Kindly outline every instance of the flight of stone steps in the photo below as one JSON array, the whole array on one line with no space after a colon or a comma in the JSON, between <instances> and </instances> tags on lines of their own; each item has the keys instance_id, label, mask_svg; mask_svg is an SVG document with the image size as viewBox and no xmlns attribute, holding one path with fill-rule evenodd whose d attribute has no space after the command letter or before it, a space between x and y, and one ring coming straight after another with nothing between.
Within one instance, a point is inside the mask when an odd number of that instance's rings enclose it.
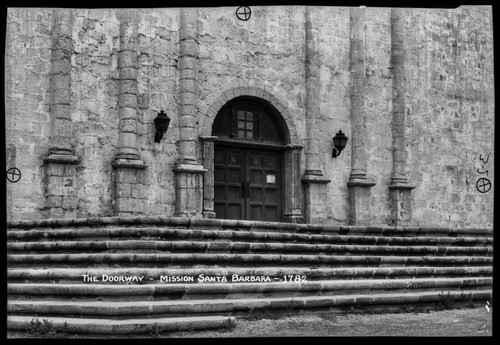
<instances>
[{"instance_id":1,"label":"flight of stone steps","mask_svg":"<svg viewBox=\"0 0 500 345\"><path fill-rule=\"evenodd\" d=\"M8 327L10 336L15 337L30 328L33 319L48 320L58 332L68 335L114 337L186 330L233 327L237 317L250 317L265 313L316 311L346 312L364 310L390 310L407 306L432 308L440 303L459 304L486 302L492 295L493 238L490 229L457 230L433 228L330 226L227 220L172 218L159 216L58 219L12 222L8 223Z\"/></svg>"}]
</instances>

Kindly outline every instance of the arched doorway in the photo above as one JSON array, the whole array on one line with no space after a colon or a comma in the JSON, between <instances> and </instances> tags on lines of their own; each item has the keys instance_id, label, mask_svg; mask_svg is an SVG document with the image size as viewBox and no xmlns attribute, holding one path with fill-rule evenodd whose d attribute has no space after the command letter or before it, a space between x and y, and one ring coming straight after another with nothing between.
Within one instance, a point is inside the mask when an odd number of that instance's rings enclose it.
<instances>
[{"instance_id":1,"label":"arched doorway","mask_svg":"<svg viewBox=\"0 0 500 345\"><path fill-rule=\"evenodd\" d=\"M228 102L219 110L212 127L212 135L217 137L214 143L214 209L216 218L267 221L283 221L284 177L284 154L286 139L283 122L275 108L267 102L256 97L240 96Z\"/></svg>"}]
</instances>

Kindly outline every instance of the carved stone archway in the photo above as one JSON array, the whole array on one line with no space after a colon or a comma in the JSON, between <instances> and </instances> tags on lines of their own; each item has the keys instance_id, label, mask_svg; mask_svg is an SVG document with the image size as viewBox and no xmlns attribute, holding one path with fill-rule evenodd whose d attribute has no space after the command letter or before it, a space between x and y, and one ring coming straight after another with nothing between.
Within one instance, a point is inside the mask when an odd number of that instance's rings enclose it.
<instances>
[{"instance_id":1,"label":"carved stone archway","mask_svg":"<svg viewBox=\"0 0 500 345\"><path fill-rule=\"evenodd\" d=\"M259 88L249 87L238 87L223 92L209 108L205 114L200 138L202 143L202 159L203 165L207 172L204 177L204 184L203 217L208 218L215 218L214 203L214 142L219 138L212 136L212 125L220 109L227 103L233 99L242 96L249 96L257 98L276 110L276 119L282 129L285 143L282 147L284 156L284 179L283 220L286 222L299 223L303 222L301 182L300 178L301 156L303 146L299 144L299 139L297 133L297 129L290 113L286 107L277 98L267 91Z\"/></svg>"}]
</instances>

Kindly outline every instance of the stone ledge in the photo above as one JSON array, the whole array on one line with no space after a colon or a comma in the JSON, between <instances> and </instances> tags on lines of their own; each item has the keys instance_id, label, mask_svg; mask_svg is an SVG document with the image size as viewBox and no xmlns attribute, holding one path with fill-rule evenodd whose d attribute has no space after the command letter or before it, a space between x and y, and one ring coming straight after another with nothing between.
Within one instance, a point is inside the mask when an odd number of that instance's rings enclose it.
<instances>
[{"instance_id":1,"label":"stone ledge","mask_svg":"<svg viewBox=\"0 0 500 345\"><path fill-rule=\"evenodd\" d=\"M149 166L142 161L143 160L137 159L116 159L112 164L112 165L114 169L121 168L141 169L145 169Z\"/></svg>"},{"instance_id":2,"label":"stone ledge","mask_svg":"<svg viewBox=\"0 0 500 345\"><path fill-rule=\"evenodd\" d=\"M232 312L238 310L275 309L290 308L294 309L355 305L415 303L421 302L442 301L442 291L432 291L430 292L410 292L379 294L360 294L332 296L307 296L276 298L251 298L223 300L192 300L170 301L134 301L122 302L106 301L102 302L76 301L9 301L7 307L9 313L40 313L88 315L117 316L149 315L179 313L209 313ZM492 295L492 290L457 290L445 295L449 300L489 300ZM102 319L103 325L107 322Z\"/></svg>"},{"instance_id":3,"label":"stone ledge","mask_svg":"<svg viewBox=\"0 0 500 345\"><path fill-rule=\"evenodd\" d=\"M397 189L410 190L416 188L416 185L409 183L395 182L389 184L389 189Z\"/></svg>"},{"instance_id":4,"label":"stone ledge","mask_svg":"<svg viewBox=\"0 0 500 345\"><path fill-rule=\"evenodd\" d=\"M221 316L204 316L182 317L143 319L128 319L124 320L102 319L92 319L60 317L45 316L41 317L31 316L7 316L8 329L15 330L27 330L32 328L31 320L36 319L46 319L52 322L53 326L56 331L75 333L96 334L107 334L111 335L120 334L125 334L148 333L156 331L162 332L181 331L224 328L233 327L236 323L235 317Z\"/></svg>"},{"instance_id":5,"label":"stone ledge","mask_svg":"<svg viewBox=\"0 0 500 345\"><path fill-rule=\"evenodd\" d=\"M169 267L181 264L186 265L201 264L209 266L215 263L226 264L272 264L280 266L294 264L301 266L313 264L317 266L326 265L365 265L374 267L389 266L422 265L488 265L493 263L493 257L473 256L406 256L360 255L341 255L279 254L245 254L209 253L201 254L197 253L181 254L136 253L132 255L128 253L84 253L80 254L8 254L7 263L11 265L36 263L40 266L63 262L66 265L86 265L94 263L107 264L115 263L132 264L161 264Z\"/></svg>"},{"instance_id":6,"label":"stone ledge","mask_svg":"<svg viewBox=\"0 0 500 345\"><path fill-rule=\"evenodd\" d=\"M354 179L349 179L348 183L347 181L347 186L350 187L354 187L358 186L365 187L372 187L376 185L376 181L375 183L373 180L366 178L352 178Z\"/></svg>"},{"instance_id":7,"label":"stone ledge","mask_svg":"<svg viewBox=\"0 0 500 345\"><path fill-rule=\"evenodd\" d=\"M331 180L326 178L322 175L307 174L300 180L304 183L311 183L326 184L330 182L331 182Z\"/></svg>"},{"instance_id":8,"label":"stone ledge","mask_svg":"<svg viewBox=\"0 0 500 345\"><path fill-rule=\"evenodd\" d=\"M172 170L175 172L186 173L204 173L209 171L202 166L204 165L198 164L178 163L177 163Z\"/></svg>"},{"instance_id":9,"label":"stone ledge","mask_svg":"<svg viewBox=\"0 0 500 345\"><path fill-rule=\"evenodd\" d=\"M120 284L67 284L33 283L28 284L20 283L8 284L8 294L28 295L111 296L123 296L150 295L154 296L169 295L178 295L211 294L222 294L276 292L319 292L366 289L371 290L411 289L420 289L471 286L492 286L493 277L449 278L422 278L390 279L320 280L298 283L291 282L231 283L231 277L226 277L229 283L217 283L201 284L191 283L149 284L145 285L135 284L130 285Z\"/></svg>"},{"instance_id":10,"label":"stone ledge","mask_svg":"<svg viewBox=\"0 0 500 345\"><path fill-rule=\"evenodd\" d=\"M114 225L163 225L182 226L187 228L196 227L213 227L223 230L233 227L237 229L242 228L248 230L255 230L260 229L272 232L273 230L322 232L329 233L338 233L342 235L350 235L379 234L385 236L393 236L398 235L402 236L409 235L413 237L427 235L434 235L438 234L447 235L453 237L469 234L477 236L493 236L493 229L457 229L430 227L378 226L358 226L305 224L274 222L246 221L236 220L217 219L174 217L160 216L123 216L101 217L75 218L58 218L34 220L29 220L11 221L7 222L7 229L22 228L26 229L33 228L38 228L85 227L103 226Z\"/></svg>"},{"instance_id":11,"label":"stone ledge","mask_svg":"<svg viewBox=\"0 0 500 345\"><path fill-rule=\"evenodd\" d=\"M46 270L27 268L20 269L10 268L7 272L8 281L19 279L24 283L31 280L42 281L62 280L82 282L82 275L99 276L103 274L112 275L141 275L158 280L161 275L173 275L197 276L201 273L212 276L236 274L240 276L249 275L257 275L280 276L290 274L294 275L298 273L306 275L308 280L341 279L383 278L429 276L434 277L438 276L445 277L457 276L462 277L472 277L476 279L485 276L490 277L493 272L493 266L459 267L370 267L317 268L291 267L248 267L244 268L230 267L215 268L211 267L199 268L176 268L167 270L163 268L58 268L50 268Z\"/></svg>"},{"instance_id":12,"label":"stone ledge","mask_svg":"<svg viewBox=\"0 0 500 345\"><path fill-rule=\"evenodd\" d=\"M463 246L421 245L413 246L409 244L405 246L377 244L373 245L345 244L334 244L320 243L322 244L287 242L245 242L237 241L215 242L211 241L214 236L205 236L199 239L197 238L190 241L185 238L181 241L175 240L116 240L94 241L61 241L11 242L7 243L7 249L9 253L22 253L27 251L38 252L54 252L63 253L68 251L77 252L84 250L98 251L119 250L148 250L154 252L180 252L185 251L203 253L225 252L230 253L240 252L258 254L277 252L282 253L297 253L304 254L320 252L325 253L354 253L375 254L448 256L481 254L487 256L493 254L493 247Z\"/></svg>"},{"instance_id":13,"label":"stone ledge","mask_svg":"<svg viewBox=\"0 0 500 345\"><path fill-rule=\"evenodd\" d=\"M79 164L80 162L80 158L76 156L68 154L50 154L44 159L44 163L49 163L70 164Z\"/></svg>"}]
</instances>

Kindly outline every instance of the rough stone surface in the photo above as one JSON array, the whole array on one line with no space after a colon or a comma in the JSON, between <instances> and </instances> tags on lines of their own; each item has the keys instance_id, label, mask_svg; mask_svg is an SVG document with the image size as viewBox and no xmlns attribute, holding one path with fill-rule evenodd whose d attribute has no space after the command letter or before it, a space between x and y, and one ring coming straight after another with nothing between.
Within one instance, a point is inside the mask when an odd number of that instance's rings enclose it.
<instances>
[{"instance_id":1,"label":"rough stone surface","mask_svg":"<svg viewBox=\"0 0 500 345\"><path fill-rule=\"evenodd\" d=\"M134 124L130 112L136 112L136 151L144 163L143 214L173 216L175 212L175 175L173 170L182 148L202 163L202 145L197 135L210 136L213 121L220 107L236 95L249 94L268 100L278 109L287 125L289 142L315 154L317 167L330 182L326 186L323 215L314 221L323 224L348 224L350 216L348 180L351 172L352 150L357 141L350 110L360 104L352 94L351 51L364 48L364 91L366 171L376 184L370 189L371 225L390 225L393 219L389 187L393 171L393 90L394 74L391 63L391 8L366 8L363 22L364 46L352 45L350 8L328 7L309 7L299 6L277 7L253 7L250 21L237 21L233 7L185 9L186 17L182 19L180 8L133 9L132 26L122 26L118 9L71 9L73 26L61 24L57 35L53 28L55 8L9 8L7 14L5 68L7 161L22 170L22 181L7 186L8 220L43 218L45 180L42 165L49 150L52 121L65 131L63 144L72 147L74 155L81 158L73 182L77 217L115 216L115 187L112 163L120 146L133 139L120 134L133 134ZM411 221L406 225L415 227L436 226L462 229L493 227L493 188L487 193L477 192L476 183L480 178L488 178L494 187L494 109L492 8L488 6L462 6L456 9L404 9L401 22L403 41L405 96L406 175L416 187L411 192ZM161 143L154 143L154 119L162 108L171 118L170 126ZM331 158L332 138L339 129L350 138L344 151L336 158ZM306 69L306 17L312 22L310 60ZM301 152L298 167L302 177L306 169L306 152ZM315 109L310 129L306 127L307 109ZM306 72L320 77L312 83L306 84ZM179 127L194 137L188 139L179 137ZM70 114L71 122L59 120L60 114ZM70 48L52 50L53 43ZM181 19L190 23L180 31ZM193 115L181 120L179 114ZM293 214L300 218L298 210L292 208ZM131 51L121 47L135 46Z\"/></svg>"}]
</instances>

